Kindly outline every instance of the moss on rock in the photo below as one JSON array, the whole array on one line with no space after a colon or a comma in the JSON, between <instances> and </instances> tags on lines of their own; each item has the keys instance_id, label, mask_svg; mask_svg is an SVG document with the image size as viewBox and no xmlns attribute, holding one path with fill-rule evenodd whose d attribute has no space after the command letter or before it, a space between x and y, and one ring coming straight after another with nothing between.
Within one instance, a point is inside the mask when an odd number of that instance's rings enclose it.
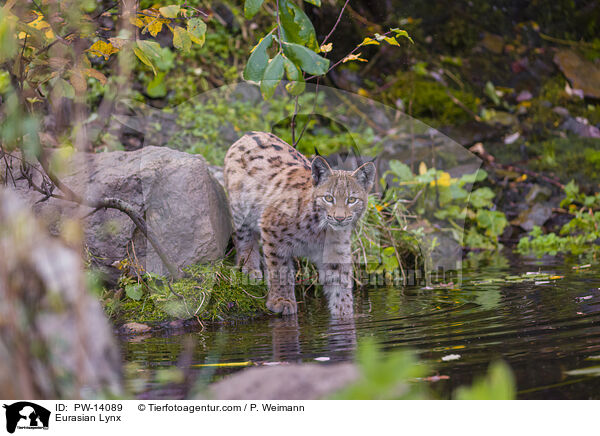
<instances>
[{"instance_id":1,"label":"moss on rock","mask_svg":"<svg viewBox=\"0 0 600 436\"><path fill-rule=\"evenodd\" d=\"M141 276L142 280L139 284L137 278L127 277L121 280L123 291L106 291L103 301L106 311L116 323L131 322L152 323L195 318L199 320L219 321L248 318L261 315L268 312L265 306L267 288L265 282L251 279L236 268L220 261L207 265L194 265L187 268L186 272L188 276L171 284L163 277L146 273Z\"/></svg>"}]
</instances>

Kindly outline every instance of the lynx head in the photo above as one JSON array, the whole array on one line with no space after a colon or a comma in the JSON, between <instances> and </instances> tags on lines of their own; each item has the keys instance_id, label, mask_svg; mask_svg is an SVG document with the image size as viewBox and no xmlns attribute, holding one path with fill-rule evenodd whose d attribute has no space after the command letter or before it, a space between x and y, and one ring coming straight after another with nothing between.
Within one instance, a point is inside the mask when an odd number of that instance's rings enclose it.
<instances>
[{"instance_id":1,"label":"lynx head","mask_svg":"<svg viewBox=\"0 0 600 436\"><path fill-rule=\"evenodd\" d=\"M332 170L323 157L317 155L312 162L312 179L314 187L313 195L316 206L322 214L320 222L324 225L328 225L333 229L337 230L353 224L360 218L367 206L367 196L373 185L375 174L375 165L371 162L365 163L354 171Z\"/></svg>"}]
</instances>

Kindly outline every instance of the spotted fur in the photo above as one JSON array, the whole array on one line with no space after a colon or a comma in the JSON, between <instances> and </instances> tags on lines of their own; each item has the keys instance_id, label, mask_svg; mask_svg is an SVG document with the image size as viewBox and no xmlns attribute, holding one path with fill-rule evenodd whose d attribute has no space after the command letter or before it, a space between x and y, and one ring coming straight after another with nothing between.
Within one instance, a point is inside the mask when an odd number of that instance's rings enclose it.
<instances>
[{"instance_id":1,"label":"spotted fur","mask_svg":"<svg viewBox=\"0 0 600 436\"><path fill-rule=\"evenodd\" d=\"M272 133L249 132L231 146L225 158L224 176L233 222L238 265L252 276L262 276L260 248L261 244L269 289L266 306L274 312L293 315L297 310L294 289L295 276L293 257L307 257L316 264L333 317L347 317L353 314L351 250L351 232L366 208L368 193L373 185L375 169L372 163L365 164L353 171L333 170L320 155L311 161Z\"/></svg>"}]
</instances>

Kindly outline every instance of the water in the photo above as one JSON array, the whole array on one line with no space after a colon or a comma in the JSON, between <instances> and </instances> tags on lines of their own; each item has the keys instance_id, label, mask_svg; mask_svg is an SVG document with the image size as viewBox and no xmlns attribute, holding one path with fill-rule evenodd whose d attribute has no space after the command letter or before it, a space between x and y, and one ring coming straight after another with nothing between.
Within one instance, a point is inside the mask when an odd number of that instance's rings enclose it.
<instances>
[{"instance_id":1,"label":"water","mask_svg":"<svg viewBox=\"0 0 600 436\"><path fill-rule=\"evenodd\" d=\"M299 303L298 318L266 317L243 323L212 326L203 330L174 334L164 333L122 342L125 359L140 366L134 377L150 380L158 368L173 366L181 357L184 349L192 350L185 365L212 362L289 362L312 361L320 356L334 361L352 361L357 341L366 336L375 336L387 351L407 347L418 351L420 358L428 362L436 374L450 377L430 384L437 397L448 398L457 386L471 383L474 377L484 373L490 361L501 358L510 364L517 379L518 397L524 399L600 399L600 377L568 376L564 371L597 365L599 361L585 360L591 356L600 356L600 270L599 266L574 270L571 265L558 258L539 259L516 257L509 259L499 254L469 260L463 274L463 285L458 289L443 288L423 289L419 287L395 288L370 288L356 293L358 308L354 322L335 324L330 321L324 299L309 297ZM498 279L538 271L565 277L548 281L500 282L477 284L481 280ZM200 381L209 382L242 368L229 367L215 369L199 368L194 370ZM142 390L153 392L157 385L146 380ZM451 354L460 355L458 360L442 361L443 357Z\"/></svg>"}]
</instances>

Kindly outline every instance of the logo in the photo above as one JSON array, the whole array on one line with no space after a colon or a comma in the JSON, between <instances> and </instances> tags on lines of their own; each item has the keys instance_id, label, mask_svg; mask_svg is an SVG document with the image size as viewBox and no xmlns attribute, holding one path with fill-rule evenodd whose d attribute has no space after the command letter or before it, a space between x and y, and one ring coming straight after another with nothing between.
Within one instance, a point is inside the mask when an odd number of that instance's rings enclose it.
<instances>
[{"instance_id":1,"label":"logo","mask_svg":"<svg viewBox=\"0 0 600 436\"><path fill-rule=\"evenodd\" d=\"M49 421L51 412L43 407L31 402L22 401L7 405L2 406L6 409L6 428L9 433L14 433L16 429L48 429Z\"/></svg>"}]
</instances>

